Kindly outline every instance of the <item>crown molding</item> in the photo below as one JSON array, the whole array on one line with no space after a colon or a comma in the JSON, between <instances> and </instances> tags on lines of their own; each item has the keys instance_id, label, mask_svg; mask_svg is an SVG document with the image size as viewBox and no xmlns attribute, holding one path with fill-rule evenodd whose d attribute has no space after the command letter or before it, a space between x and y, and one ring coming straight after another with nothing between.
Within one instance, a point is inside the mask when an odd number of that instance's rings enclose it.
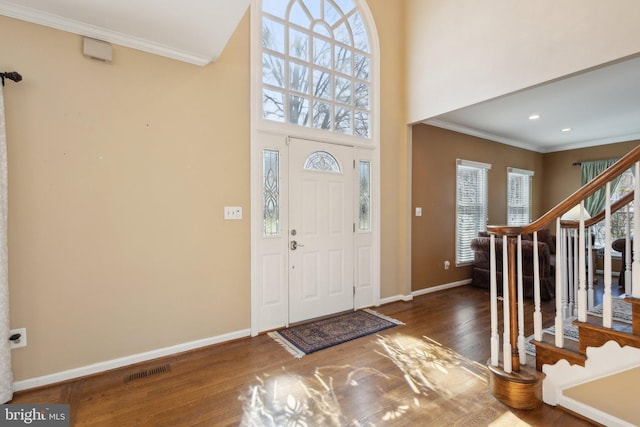
<instances>
[{"instance_id":1,"label":"crown molding","mask_svg":"<svg viewBox=\"0 0 640 427\"><path fill-rule=\"evenodd\" d=\"M484 132L445 121L436 119L430 119L422 122L422 123L468 135L513 146L531 151L542 152L541 148L531 144L497 135Z\"/></svg>"},{"instance_id":2,"label":"crown molding","mask_svg":"<svg viewBox=\"0 0 640 427\"><path fill-rule=\"evenodd\" d=\"M200 66L205 66L218 58L186 51L170 46L157 43L130 35L100 27L46 12L0 0L0 14L5 16L84 36L90 37L119 45L153 54Z\"/></svg>"},{"instance_id":3,"label":"crown molding","mask_svg":"<svg viewBox=\"0 0 640 427\"><path fill-rule=\"evenodd\" d=\"M572 143L547 146L541 146L512 139L462 126L447 121L436 119L430 119L422 122L422 123L468 135L536 152L543 153L547 153L585 148L596 146L639 140L640 140L640 133L602 138L576 142Z\"/></svg>"}]
</instances>

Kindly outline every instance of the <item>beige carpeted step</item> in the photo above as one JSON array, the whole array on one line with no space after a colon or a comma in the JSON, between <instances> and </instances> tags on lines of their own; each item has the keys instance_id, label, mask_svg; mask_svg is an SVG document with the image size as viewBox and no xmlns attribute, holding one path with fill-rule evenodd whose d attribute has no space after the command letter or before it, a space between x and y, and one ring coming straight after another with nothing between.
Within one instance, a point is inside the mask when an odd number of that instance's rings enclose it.
<instances>
[{"instance_id":1,"label":"beige carpeted step","mask_svg":"<svg viewBox=\"0 0 640 427\"><path fill-rule=\"evenodd\" d=\"M622 372L588 382L563 390L563 396L573 401L587 406L624 422L617 425L624 425L625 421L631 425L640 425L640 413L638 406L637 388L640 383L640 366ZM583 415L589 416L583 412L579 412ZM602 422L602 420L594 419L595 421Z\"/></svg>"}]
</instances>

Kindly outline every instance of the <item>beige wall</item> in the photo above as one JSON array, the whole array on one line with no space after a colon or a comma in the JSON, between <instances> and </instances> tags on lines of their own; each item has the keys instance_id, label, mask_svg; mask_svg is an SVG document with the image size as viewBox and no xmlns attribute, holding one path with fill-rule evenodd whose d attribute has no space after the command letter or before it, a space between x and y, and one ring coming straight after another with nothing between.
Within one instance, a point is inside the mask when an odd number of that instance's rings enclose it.
<instances>
[{"instance_id":1,"label":"beige wall","mask_svg":"<svg viewBox=\"0 0 640 427\"><path fill-rule=\"evenodd\" d=\"M456 158L492 164L492 168L488 173L489 224L496 225L506 224L507 167L514 167L534 171L533 184L532 214L534 218L541 214L541 201L543 194L541 183L544 179L542 154L490 141L427 125L416 125L413 129L412 202L413 208L422 207L422 217L412 217L412 290L418 290L468 279L471 277L471 268L467 266L455 267L455 236ZM451 266L449 270L444 269L444 260L450 260Z\"/></svg>"},{"instance_id":2,"label":"beige wall","mask_svg":"<svg viewBox=\"0 0 640 427\"><path fill-rule=\"evenodd\" d=\"M14 378L20 380L248 328L250 315L249 221L225 222L221 216L225 205L249 207L249 36L247 14L217 64L201 67L114 46L114 64L106 64L82 57L80 36L0 17L0 69L15 69L23 75L23 83L6 85L6 98L9 162L9 232L11 327L27 327L28 347L13 351Z\"/></svg>"},{"instance_id":3,"label":"beige wall","mask_svg":"<svg viewBox=\"0 0 640 427\"><path fill-rule=\"evenodd\" d=\"M375 20L380 43L381 61L381 92L380 96L381 116L380 140L381 176L381 297L386 298L409 294L410 290L409 248L407 244L410 232L407 214L409 199L409 180L408 155L409 143L407 139L404 67L405 61L404 32L399 30L405 23L404 1L366 0Z\"/></svg>"},{"instance_id":4,"label":"beige wall","mask_svg":"<svg viewBox=\"0 0 640 427\"><path fill-rule=\"evenodd\" d=\"M5 86L10 177L9 229L11 328L27 327L28 347L12 351L14 380L22 380L250 328L250 227L249 16L245 16L217 62L203 68L114 45L114 64L104 64L81 56L81 37L0 16L0 70L19 70L25 80ZM381 123L382 183L382 298L405 293L409 279L407 256L407 148L403 84L404 68L403 3L369 0L379 34L382 59ZM244 206L243 221L223 221L223 206Z\"/></svg>"},{"instance_id":5,"label":"beige wall","mask_svg":"<svg viewBox=\"0 0 640 427\"><path fill-rule=\"evenodd\" d=\"M450 111L554 79L640 52L640 3L636 0L618 0L605 2L600 0L553 0L523 1L501 0L484 1L466 0L407 0L408 62L408 120L413 123Z\"/></svg>"}]
</instances>

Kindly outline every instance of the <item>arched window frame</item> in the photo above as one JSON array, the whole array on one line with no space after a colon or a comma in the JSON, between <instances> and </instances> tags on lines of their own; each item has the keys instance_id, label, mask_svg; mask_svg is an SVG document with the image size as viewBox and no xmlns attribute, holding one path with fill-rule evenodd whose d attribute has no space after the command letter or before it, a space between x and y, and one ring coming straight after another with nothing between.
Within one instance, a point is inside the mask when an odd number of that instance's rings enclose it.
<instances>
[{"instance_id":1,"label":"arched window frame","mask_svg":"<svg viewBox=\"0 0 640 427\"><path fill-rule=\"evenodd\" d=\"M266 131L273 130L280 133L284 130L291 136L300 137L304 136L319 140L334 142L347 143L354 146L371 147L377 147L379 143L379 47L374 23L365 0L349 0L354 3L368 38L368 56L369 66L368 85L367 89L368 95L367 109L369 120L368 137L363 137L315 128L312 124L308 126L299 126L288 123L286 119L279 121L265 119L263 115L262 101L265 89L270 90L270 85L263 82L263 68L253 73L253 82L252 103L254 122L254 129ZM256 18L252 24L254 34L252 46L254 62L262 61L265 50L262 45L262 36L263 0L253 0L252 7L257 12L252 15ZM297 91L289 91L285 95L297 95ZM323 1L340 3L342 0L323 0ZM277 56L284 59L285 55L277 52ZM301 62L295 57L291 60L295 63ZM340 105L339 103L333 102L333 106ZM359 111L357 106L353 111ZM289 68L285 63L284 69ZM283 2L291 0L278 0ZM296 30L300 28L293 25ZM310 28L307 32L313 32ZM254 71L259 69L255 66ZM356 77L354 81L359 81Z\"/></svg>"}]
</instances>

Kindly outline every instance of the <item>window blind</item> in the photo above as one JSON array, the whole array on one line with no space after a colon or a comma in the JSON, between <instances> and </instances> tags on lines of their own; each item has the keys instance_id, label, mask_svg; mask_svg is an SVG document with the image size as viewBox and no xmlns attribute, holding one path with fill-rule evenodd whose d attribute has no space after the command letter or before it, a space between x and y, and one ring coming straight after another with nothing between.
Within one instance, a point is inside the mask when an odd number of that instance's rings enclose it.
<instances>
[{"instance_id":1,"label":"window blind","mask_svg":"<svg viewBox=\"0 0 640 427\"><path fill-rule=\"evenodd\" d=\"M458 159L457 164L456 185L457 189L456 200L456 265L469 263L473 261L474 255L470 245L471 240L476 237L480 231L486 231L486 226L488 214L488 176L487 172L492 166L488 164Z\"/></svg>"},{"instance_id":2,"label":"window blind","mask_svg":"<svg viewBox=\"0 0 640 427\"><path fill-rule=\"evenodd\" d=\"M531 221L532 178L535 173L532 171L514 168L508 168L507 199L507 223L511 226L520 226L529 224Z\"/></svg>"}]
</instances>

